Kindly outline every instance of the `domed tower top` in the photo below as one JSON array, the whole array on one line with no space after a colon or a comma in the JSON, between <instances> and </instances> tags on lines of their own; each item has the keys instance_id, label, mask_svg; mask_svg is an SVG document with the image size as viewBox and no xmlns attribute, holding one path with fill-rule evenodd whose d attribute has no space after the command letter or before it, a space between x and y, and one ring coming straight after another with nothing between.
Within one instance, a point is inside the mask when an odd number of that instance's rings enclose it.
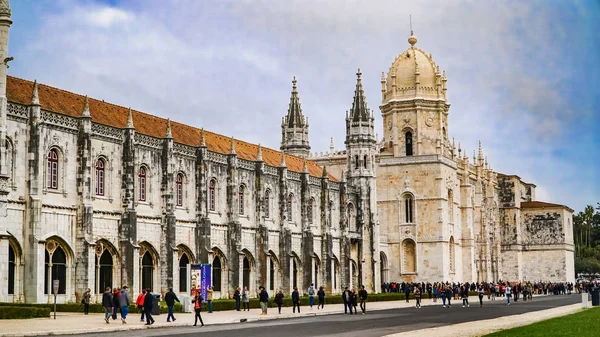
<instances>
[{"instance_id":1,"label":"domed tower top","mask_svg":"<svg viewBox=\"0 0 600 337\"><path fill-rule=\"evenodd\" d=\"M387 76L382 75L382 104L392 101L396 101L409 100L417 98L446 101L446 74L441 72L439 67L433 60L432 56L416 46L417 39L412 30L408 40L410 47L396 57L389 70Z\"/></svg>"}]
</instances>

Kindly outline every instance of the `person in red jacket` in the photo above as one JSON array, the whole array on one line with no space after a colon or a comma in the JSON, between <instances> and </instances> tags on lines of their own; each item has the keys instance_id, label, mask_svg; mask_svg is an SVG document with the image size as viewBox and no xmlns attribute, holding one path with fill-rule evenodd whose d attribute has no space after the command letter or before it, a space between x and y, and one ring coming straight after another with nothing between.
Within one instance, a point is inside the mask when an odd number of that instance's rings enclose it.
<instances>
[{"instance_id":1,"label":"person in red jacket","mask_svg":"<svg viewBox=\"0 0 600 337\"><path fill-rule=\"evenodd\" d=\"M143 322L145 320L144 309L144 301L146 293L146 290L144 289L143 288L142 293L139 294L136 300L136 305L141 312L141 320L139 321Z\"/></svg>"}]
</instances>

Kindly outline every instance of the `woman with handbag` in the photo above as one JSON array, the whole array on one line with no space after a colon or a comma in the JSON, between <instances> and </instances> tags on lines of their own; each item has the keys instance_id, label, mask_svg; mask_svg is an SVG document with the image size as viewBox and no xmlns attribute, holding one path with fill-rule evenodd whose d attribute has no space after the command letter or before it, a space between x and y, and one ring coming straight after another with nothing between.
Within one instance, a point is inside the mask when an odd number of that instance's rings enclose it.
<instances>
[{"instance_id":1,"label":"woman with handbag","mask_svg":"<svg viewBox=\"0 0 600 337\"><path fill-rule=\"evenodd\" d=\"M192 302L194 304L195 316L195 321L194 326L197 326L198 319L200 322L202 328L204 325L201 316L201 303L202 301L201 292L199 288Z\"/></svg>"}]
</instances>

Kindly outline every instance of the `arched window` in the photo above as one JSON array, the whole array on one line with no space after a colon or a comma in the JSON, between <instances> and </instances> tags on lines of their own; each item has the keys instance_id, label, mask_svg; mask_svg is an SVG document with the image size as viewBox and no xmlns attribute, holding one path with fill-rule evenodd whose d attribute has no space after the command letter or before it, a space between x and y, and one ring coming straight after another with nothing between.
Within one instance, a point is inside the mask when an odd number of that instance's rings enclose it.
<instances>
[{"instance_id":1,"label":"arched window","mask_svg":"<svg viewBox=\"0 0 600 337\"><path fill-rule=\"evenodd\" d=\"M47 166L47 189L58 189L58 154L57 150L53 149L48 153Z\"/></svg>"},{"instance_id":2,"label":"arched window","mask_svg":"<svg viewBox=\"0 0 600 337\"><path fill-rule=\"evenodd\" d=\"M293 210L292 212L293 200L293 195L291 192L288 196L287 201L287 213L288 221L292 222Z\"/></svg>"},{"instance_id":3,"label":"arched window","mask_svg":"<svg viewBox=\"0 0 600 337\"><path fill-rule=\"evenodd\" d=\"M264 210L265 218L269 218L270 216L270 196L271 192L268 188L265 192L264 203Z\"/></svg>"},{"instance_id":4,"label":"arched window","mask_svg":"<svg viewBox=\"0 0 600 337\"><path fill-rule=\"evenodd\" d=\"M355 231L357 230L356 221L356 219L354 215L354 207L352 203L349 203L346 210L347 214L346 213L348 225L349 230L354 232Z\"/></svg>"},{"instance_id":5,"label":"arched window","mask_svg":"<svg viewBox=\"0 0 600 337\"><path fill-rule=\"evenodd\" d=\"M416 273L416 245L414 241L409 239L403 240L403 252L404 254L403 273Z\"/></svg>"},{"instance_id":6,"label":"arched window","mask_svg":"<svg viewBox=\"0 0 600 337\"><path fill-rule=\"evenodd\" d=\"M222 264L219 256L215 256L213 260L212 269L213 267L213 277L212 275L213 281L213 290L216 291L221 291L222 286L221 281Z\"/></svg>"},{"instance_id":7,"label":"arched window","mask_svg":"<svg viewBox=\"0 0 600 337\"><path fill-rule=\"evenodd\" d=\"M314 198L310 198L310 199L307 211L307 215L309 223L311 224L314 222L313 215L314 212L313 212L315 201L315 199Z\"/></svg>"},{"instance_id":8,"label":"arched window","mask_svg":"<svg viewBox=\"0 0 600 337\"><path fill-rule=\"evenodd\" d=\"M297 265L296 260L295 258L291 258L293 259L293 271L292 269L293 275L293 283L292 287L295 288L296 288L298 284L297 285L298 277L298 269Z\"/></svg>"},{"instance_id":9,"label":"arched window","mask_svg":"<svg viewBox=\"0 0 600 337\"><path fill-rule=\"evenodd\" d=\"M244 215L244 201L245 187L244 185L240 185L239 188L239 213L240 215Z\"/></svg>"},{"instance_id":10,"label":"arched window","mask_svg":"<svg viewBox=\"0 0 600 337\"><path fill-rule=\"evenodd\" d=\"M406 154L406 156L412 156L413 154L413 145L412 132L408 131L405 135L405 142L406 150L405 148Z\"/></svg>"},{"instance_id":11,"label":"arched window","mask_svg":"<svg viewBox=\"0 0 600 337\"><path fill-rule=\"evenodd\" d=\"M51 255L46 249L45 264L45 294L49 294L53 292L52 288L52 281L59 280L59 285L58 294L66 294L66 255L62 247L58 246ZM50 273L50 280L48 277L48 273ZM47 283L50 281L51 283Z\"/></svg>"},{"instance_id":12,"label":"arched window","mask_svg":"<svg viewBox=\"0 0 600 337\"><path fill-rule=\"evenodd\" d=\"M454 273L455 271L455 255L454 257L455 249L455 244L454 239L451 235L449 242L449 255L450 269L450 273Z\"/></svg>"},{"instance_id":13,"label":"arched window","mask_svg":"<svg viewBox=\"0 0 600 337\"><path fill-rule=\"evenodd\" d=\"M99 294L103 293L107 287L113 287L113 258L107 248L98 259L96 257L96 268L98 281L97 282L98 287L97 292Z\"/></svg>"},{"instance_id":14,"label":"arched window","mask_svg":"<svg viewBox=\"0 0 600 337\"><path fill-rule=\"evenodd\" d=\"M147 175L146 168L144 167L140 167L138 175L138 200L141 201L146 201L147 181Z\"/></svg>"},{"instance_id":15,"label":"arched window","mask_svg":"<svg viewBox=\"0 0 600 337\"><path fill-rule=\"evenodd\" d=\"M247 257L244 257L243 262L243 284L241 284L249 289L250 289L250 265L249 261Z\"/></svg>"},{"instance_id":16,"label":"arched window","mask_svg":"<svg viewBox=\"0 0 600 337\"><path fill-rule=\"evenodd\" d=\"M273 258L271 256L270 258L269 277L270 290L275 290L275 262Z\"/></svg>"},{"instance_id":17,"label":"arched window","mask_svg":"<svg viewBox=\"0 0 600 337\"><path fill-rule=\"evenodd\" d=\"M413 223L414 221L414 201L412 196L408 194L407 193L404 197L405 219L404 217L405 223Z\"/></svg>"},{"instance_id":18,"label":"arched window","mask_svg":"<svg viewBox=\"0 0 600 337\"><path fill-rule=\"evenodd\" d=\"M216 209L216 202L215 197L216 197L215 193L216 185L216 181L215 179L211 179L209 183L209 210L211 211L215 211Z\"/></svg>"},{"instance_id":19,"label":"arched window","mask_svg":"<svg viewBox=\"0 0 600 337\"><path fill-rule=\"evenodd\" d=\"M380 275L382 284L387 282L387 278L388 266L387 258L384 252L380 252Z\"/></svg>"},{"instance_id":20,"label":"arched window","mask_svg":"<svg viewBox=\"0 0 600 337\"><path fill-rule=\"evenodd\" d=\"M146 251L142 258L142 289L149 289L152 291L153 287L154 267L154 261L152 256L150 252Z\"/></svg>"},{"instance_id":21,"label":"arched window","mask_svg":"<svg viewBox=\"0 0 600 337\"><path fill-rule=\"evenodd\" d=\"M14 294L15 280L15 279L16 257L15 252L11 244L9 244L8 261L8 294Z\"/></svg>"},{"instance_id":22,"label":"arched window","mask_svg":"<svg viewBox=\"0 0 600 337\"><path fill-rule=\"evenodd\" d=\"M181 173L177 175L176 180L176 205L179 206L183 206L183 176Z\"/></svg>"},{"instance_id":23,"label":"arched window","mask_svg":"<svg viewBox=\"0 0 600 337\"><path fill-rule=\"evenodd\" d=\"M179 292L187 292L188 290L187 283L188 285L187 278L187 272L188 264L190 263L190 259L186 253L182 254L179 260Z\"/></svg>"},{"instance_id":24,"label":"arched window","mask_svg":"<svg viewBox=\"0 0 600 337\"><path fill-rule=\"evenodd\" d=\"M96 163L96 181L95 192L97 196L104 196L105 174L105 163L103 159L98 159Z\"/></svg>"}]
</instances>

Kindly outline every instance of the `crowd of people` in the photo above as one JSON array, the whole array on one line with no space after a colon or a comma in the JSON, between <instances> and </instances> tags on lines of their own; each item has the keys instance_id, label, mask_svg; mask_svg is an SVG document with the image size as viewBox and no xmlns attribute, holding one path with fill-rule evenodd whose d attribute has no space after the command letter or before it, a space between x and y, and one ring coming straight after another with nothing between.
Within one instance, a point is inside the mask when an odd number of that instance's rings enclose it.
<instances>
[{"instance_id":1,"label":"crowd of people","mask_svg":"<svg viewBox=\"0 0 600 337\"><path fill-rule=\"evenodd\" d=\"M450 308L453 300L457 301L462 300L462 307L470 307L469 296L472 292L476 293L479 300L479 305L483 307L483 299L487 296L487 300L505 299L508 305L513 301L532 301L534 295L540 294L547 295L568 295L574 291L578 293L587 292L600 285L594 282L575 283L528 282L508 282L500 280L496 282L469 282L459 283L455 282L385 283L381 285L381 293L404 293L407 304L413 296L415 300L415 308L421 308L421 302L423 298L432 299L434 304L441 300L442 307ZM102 305L105 311L104 319L108 325L111 319L116 320L119 313L123 324L127 324L127 319L130 300L127 285L120 288L107 288L102 297ZM360 303L361 314L366 314L366 306L368 294L363 284L358 291L353 288L345 287L341 294L345 314L358 314L357 307ZM152 312L156 299L149 289L143 289L136 299L135 304L141 312L140 320L151 326L155 321L152 316ZM306 291L308 298L308 304L311 311L317 298L317 309L324 309L325 299L326 294L322 286L317 289L312 283ZM244 311L250 310L249 301L251 294L245 286L243 289L237 288L232 296L236 302L236 310L240 311L241 304ZM174 304L180 301L170 287L168 291L163 297L168 309L167 322L175 321ZM200 322L200 326L204 326L201 314L203 300L200 289L196 290L192 303L195 313L195 326ZM261 309L261 315L267 315L270 297L265 288L261 286L257 294ZM294 287L290 295L292 301L293 313L300 313L301 297L298 288ZM273 302L277 307L280 315L285 295L280 289L273 298ZM213 287L206 289L208 313L212 313ZM83 295L84 314L88 314L90 299L90 288Z\"/></svg>"}]
</instances>

